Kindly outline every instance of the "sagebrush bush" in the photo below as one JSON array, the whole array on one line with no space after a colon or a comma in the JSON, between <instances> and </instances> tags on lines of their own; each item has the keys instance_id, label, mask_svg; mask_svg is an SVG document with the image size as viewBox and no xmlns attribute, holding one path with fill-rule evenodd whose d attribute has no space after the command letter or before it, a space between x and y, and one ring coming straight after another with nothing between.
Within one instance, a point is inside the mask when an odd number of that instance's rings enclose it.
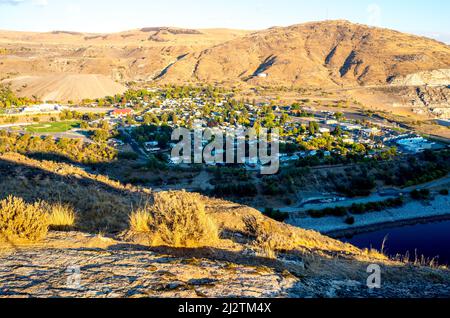
<instances>
[{"instance_id":1,"label":"sagebrush bush","mask_svg":"<svg viewBox=\"0 0 450 318\"><path fill-rule=\"evenodd\" d=\"M200 201L198 196L184 192L177 192L173 191L155 194L153 204L138 210L133 213L130 218L130 226L132 232L144 233L148 236L150 245L155 246L188 247L195 247L211 245L219 239L218 230L216 226L206 213L204 204Z\"/></svg>"},{"instance_id":2,"label":"sagebrush bush","mask_svg":"<svg viewBox=\"0 0 450 318\"><path fill-rule=\"evenodd\" d=\"M48 216L41 203L28 204L21 198L9 196L7 199L0 201L0 241L15 242L20 242L24 241L29 242L33 242L41 240L47 235L48 229Z\"/></svg>"}]
</instances>

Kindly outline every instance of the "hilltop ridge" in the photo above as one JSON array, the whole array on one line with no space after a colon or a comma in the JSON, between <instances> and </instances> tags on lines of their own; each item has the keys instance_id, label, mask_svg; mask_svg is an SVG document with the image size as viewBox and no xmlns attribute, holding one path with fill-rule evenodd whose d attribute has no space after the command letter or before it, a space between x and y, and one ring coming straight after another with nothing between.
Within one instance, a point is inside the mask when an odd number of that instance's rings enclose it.
<instances>
[{"instance_id":1,"label":"hilltop ridge","mask_svg":"<svg viewBox=\"0 0 450 318\"><path fill-rule=\"evenodd\" d=\"M71 32L34 33L14 32L0 32L0 46L9 53L1 55L0 76L5 77L12 73L16 75L36 75L67 72L89 74L102 74L118 81L152 81L168 83L235 83L259 85L287 85L326 86L333 87L363 85L386 85L395 78L422 72L450 68L450 47L435 40L391 30L371 27L342 20L313 22L283 27L275 27L260 31L247 31L224 29L187 29L164 27L148 28L108 34L90 34ZM157 76L170 65L164 76ZM268 76L257 77L263 73ZM34 63L27 63L31 58Z\"/></svg>"}]
</instances>

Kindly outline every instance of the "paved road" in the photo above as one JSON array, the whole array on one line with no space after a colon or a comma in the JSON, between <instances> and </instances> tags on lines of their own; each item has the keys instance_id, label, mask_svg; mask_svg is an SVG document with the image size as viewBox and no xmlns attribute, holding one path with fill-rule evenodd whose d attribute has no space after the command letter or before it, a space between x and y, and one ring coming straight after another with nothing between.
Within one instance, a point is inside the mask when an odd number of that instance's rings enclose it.
<instances>
[{"instance_id":1,"label":"paved road","mask_svg":"<svg viewBox=\"0 0 450 318\"><path fill-rule=\"evenodd\" d=\"M138 159L145 161L149 160L149 156L141 147L132 137L127 131L127 130L122 127L120 129L119 127L119 132L123 134L125 137L125 142L129 144L132 148L139 156L140 158Z\"/></svg>"}]
</instances>

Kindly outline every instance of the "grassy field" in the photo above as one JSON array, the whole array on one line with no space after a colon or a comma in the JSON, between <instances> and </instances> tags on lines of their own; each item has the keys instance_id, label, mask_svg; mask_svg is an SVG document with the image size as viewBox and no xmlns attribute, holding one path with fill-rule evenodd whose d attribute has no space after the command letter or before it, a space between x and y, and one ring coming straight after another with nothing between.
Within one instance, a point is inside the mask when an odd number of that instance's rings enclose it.
<instances>
[{"instance_id":1,"label":"grassy field","mask_svg":"<svg viewBox=\"0 0 450 318\"><path fill-rule=\"evenodd\" d=\"M63 122L55 122L41 123L33 125L28 126L24 129L28 132L33 133L59 133L66 132L73 129L81 127L80 126L80 122L78 121L65 121Z\"/></svg>"}]
</instances>

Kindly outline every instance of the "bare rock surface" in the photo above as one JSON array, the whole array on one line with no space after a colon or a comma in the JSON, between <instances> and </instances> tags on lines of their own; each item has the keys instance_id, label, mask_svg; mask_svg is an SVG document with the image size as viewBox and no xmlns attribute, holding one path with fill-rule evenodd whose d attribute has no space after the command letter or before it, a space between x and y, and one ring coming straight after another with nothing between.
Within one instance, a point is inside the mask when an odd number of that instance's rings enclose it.
<instances>
[{"instance_id":1,"label":"bare rock surface","mask_svg":"<svg viewBox=\"0 0 450 318\"><path fill-rule=\"evenodd\" d=\"M197 258L183 257L152 251L145 247L80 233L52 233L50 238L41 246L9 248L0 252L0 297L69 297L92 298L188 297L243 297L248 298L309 297L450 297L450 292L448 272L439 272L425 269L419 273L407 267L391 270L383 278L382 289L368 289L365 279L344 277L324 268L322 275L305 270L304 275L293 275L288 272L260 265L248 265L209 258Z\"/></svg>"},{"instance_id":2,"label":"bare rock surface","mask_svg":"<svg viewBox=\"0 0 450 318\"><path fill-rule=\"evenodd\" d=\"M285 276L268 268L248 266L206 259L183 258L152 252L143 247L117 243L106 248L66 247L45 247L12 249L1 254L0 277L0 297L98 297L102 298L131 297L268 297L289 297L289 290L295 286L299 279L293 276Z\"/></svg>"}]
</instances>

